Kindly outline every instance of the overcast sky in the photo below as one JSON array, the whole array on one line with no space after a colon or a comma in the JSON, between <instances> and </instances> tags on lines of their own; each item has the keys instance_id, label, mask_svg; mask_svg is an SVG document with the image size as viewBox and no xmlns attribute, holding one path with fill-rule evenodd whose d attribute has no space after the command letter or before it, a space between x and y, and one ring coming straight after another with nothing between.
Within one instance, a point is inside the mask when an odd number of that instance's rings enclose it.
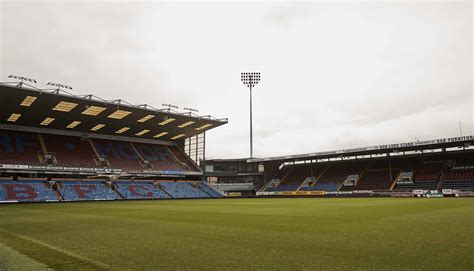
<instances>
[{"instance_id":1,"label":"overcast sky","mask_svg":"<svg viewBox=\"0 0 474 271\"><path fill-rule=\"evenodd\" d=\"M249 152L249 93L240 80L240 72L257 71L262 72L262 79L254 92L254 154L259 157L312 152L371 145L458 136L460 121L464 135L473 134L473 1L427 2L406 1L376 2L220 2L84 2L0 1L0 81L6 81L8 74L17 74L37 79L41 87L50 81L71 85L77 94L93 94L106 99L120 98L135 104L147 103L159 107L163 102L200 109L199 113L229 118L229 123L207 133L207 156L214 158L248 157Z\"/></svg>"}]
</instances>

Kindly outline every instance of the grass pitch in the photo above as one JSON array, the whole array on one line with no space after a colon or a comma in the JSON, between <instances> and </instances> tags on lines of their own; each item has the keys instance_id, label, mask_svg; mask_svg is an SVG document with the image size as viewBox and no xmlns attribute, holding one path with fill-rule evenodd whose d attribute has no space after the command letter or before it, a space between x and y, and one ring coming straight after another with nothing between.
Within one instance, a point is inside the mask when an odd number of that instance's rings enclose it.
<instances>
[{"instance_id":1,"label":"grass pitch","mask_svg":"<svg viewBox=\"0 0 474 271\"><path fill-rule=\"evenodd\" d=\"M230 269L279 269L283 270L296 269L316 270L341 269L375 269L474 270L474 199L464 198L424 199L392 199L388 198L356 199L309 199L248 199L104 202L47 204L0 205L0 270L92 270L113 269L122 270L213 269L217 270Z\"/></svg>"}]
</instances>

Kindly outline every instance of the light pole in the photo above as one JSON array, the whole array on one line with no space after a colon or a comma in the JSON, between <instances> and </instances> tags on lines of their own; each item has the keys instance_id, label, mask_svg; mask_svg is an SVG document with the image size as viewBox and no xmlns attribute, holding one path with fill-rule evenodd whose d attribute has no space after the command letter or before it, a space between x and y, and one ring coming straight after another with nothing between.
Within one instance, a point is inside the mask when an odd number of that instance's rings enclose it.
<instances>
[{"instance_id":1,"label":"light pole","mask_svg":"<svg viewBox=\"0 0 474 271\"><path fill-rule=\"evenodd\" d=\"M244 72L246 73L241 73L241 80L245 86L246 85L250 90L250 158L253 158L253 132L252 105L252 88L256 86L260 80L260 72Z\"/></svg>"}]
</instances>

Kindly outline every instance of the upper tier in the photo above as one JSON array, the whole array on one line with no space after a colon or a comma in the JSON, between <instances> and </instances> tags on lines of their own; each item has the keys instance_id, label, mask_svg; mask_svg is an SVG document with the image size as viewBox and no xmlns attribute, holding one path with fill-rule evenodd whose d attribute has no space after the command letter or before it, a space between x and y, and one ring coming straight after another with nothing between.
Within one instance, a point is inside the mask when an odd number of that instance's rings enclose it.
<instances>
[{"instance_id":1,"label":"upper tier","mask_svg":"<svg viewBox=\"0 0 474 271\"><path fill-rule=\"evenodd\" d=\"M119 169L126 172L159 171L172 172L199 172L200 170L180 148L174 145L162 145L146 143L137 143L122 141L64 136L13 131L0 130L0 164L35 166L42 166L76 168L102 168Z\"/></svg>"}]
</instances>

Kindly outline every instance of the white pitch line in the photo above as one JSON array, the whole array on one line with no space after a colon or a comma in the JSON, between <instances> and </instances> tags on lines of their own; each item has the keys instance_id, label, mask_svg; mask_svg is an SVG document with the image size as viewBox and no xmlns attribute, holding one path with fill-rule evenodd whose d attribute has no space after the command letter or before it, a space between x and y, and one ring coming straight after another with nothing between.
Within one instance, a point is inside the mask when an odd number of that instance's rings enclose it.
<instances>
[{"instance_id":1,"label":"white pitch line","mask_svg":"<svg viewBox=\"0 0 474 271\"><path fill-rule=\"evenodd\" d=\"M38 244L57 251L68 255L75 258L88 262L103 268L107 269L111 269L111 267L107 264L96 261L83 256L78 255L74 253L54 246L28 237L23 235L18 234L13 232L7 231L3 229L0 229L0 231L3 231L9 234L15 235L19 238L26 240L30 242Z\"/></svg>"}]
</instances>

